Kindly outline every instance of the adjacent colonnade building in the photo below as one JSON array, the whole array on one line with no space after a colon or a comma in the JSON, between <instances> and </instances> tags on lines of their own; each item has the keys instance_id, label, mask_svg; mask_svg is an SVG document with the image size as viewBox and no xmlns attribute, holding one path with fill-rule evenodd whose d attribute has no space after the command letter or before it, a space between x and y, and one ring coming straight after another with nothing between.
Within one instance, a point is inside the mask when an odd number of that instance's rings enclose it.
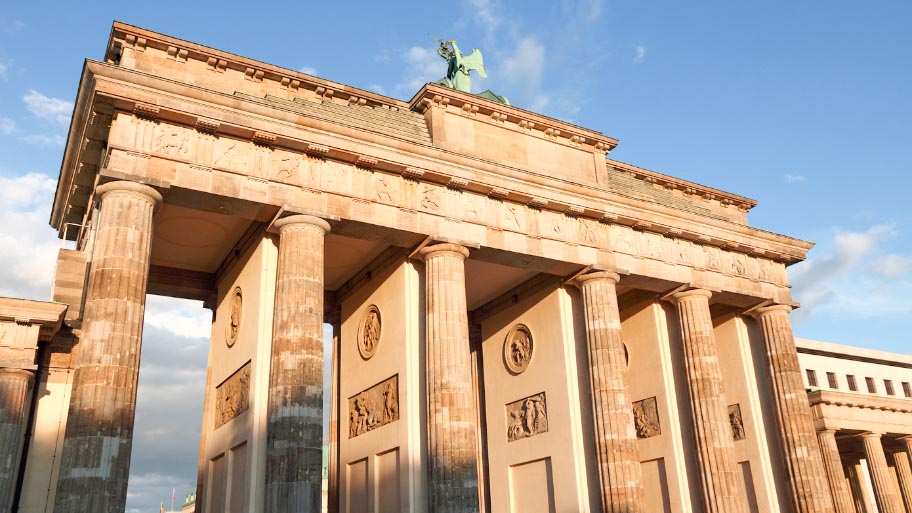
<instances>
[{"instance_id":1,"label":"adjacent colonnade building","mask_svg":"<svg viewBox=\"0 0 912 513\"><path fill-rule=\"evenodd\" d=\"M33 303L7 323L19 336L0 338L0 438L29 442L0 444L0 486L21 511L122 513L126 498L146 293L202 300L214 311L199 460L197 512L316 512L321 506L323 358L332 358L328 510L346 512L771 512L830 513L843 510L844 480L832 479L833 446L819 443L820 416L827 393L810 407L789 318L793 304L785 267L803 259L812 244L749 226L747 216L755 201L609 159L617 141L598 132L434 84L424 85L408 103L116 22L103 60L85 63L50 222L77 249L61 250L51 303ZM334 329L333 355L322 354L323 323ZM866 454L873 454L874 435L863 435ZM872 480L887 479L878 459Z\"/></svg>"}]
</instances>

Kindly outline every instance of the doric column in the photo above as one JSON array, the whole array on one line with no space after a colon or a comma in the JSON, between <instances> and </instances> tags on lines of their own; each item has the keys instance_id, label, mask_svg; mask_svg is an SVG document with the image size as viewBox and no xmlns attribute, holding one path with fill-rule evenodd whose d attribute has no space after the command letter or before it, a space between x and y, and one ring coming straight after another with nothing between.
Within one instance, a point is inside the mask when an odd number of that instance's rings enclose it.
<instances>
[{"instance_id":1,"label":"doric column","mask_svg":"<svg viewBox=\"0 0 912 513\"><path fill-rule=\"evenodd\" d=\"M681 326L684 356L702 486L705 513L747 513L746 493L741 473L736 461L728 416L717 346L708 301L712 293L706 290L697 289L676 293L672 297L676 304Z\"/></svg>"},{"instance_id":2,"label":"doric column","mask_svg":"<svg viewBox=\"0 0 912 513\"><path fill-rule=\"evenodd\" d=\"M132 443L141 342L152 236L153 211L161 201L161 195L152 188L138 183L119 181L100 185L95 191L102 204L96 222L95 240L85 302L82 330L74 375L55 505L56 513L122 513L125 507Z\"/></svg>"},{"instance_id":3,"label":"doric column","mask_svg":"<svg viewBox=\"0 0 912 513\"><path fill-rule=\"evenodd\" d=\"M331 226L324 220L313 216L295 215L277 220L274 225L279 231L279 240L267 412L267 436L265 490L265 512L270 513L319 513L321 509L322 483L322 462L323 316L324 238Z\"/></svg>"},{"instance_id":4,"label":"doric column","mask_svg":"<svg viewBox=\"0 0 912 513\"><path fill-rule=\"evenodd\" d=\"M472 384L472 374L466 305L464 260L469 254L467 248L454 244L439 244L423 248L420 252L425 262L426 296L426 361L428 408L428 465L429 511L444 513L462 513L477 512L479 508L475 403Z\"/></svg>"},{"instance_id":5,"label":"doric column","mask_svg":"<svg viewBox=\"0 0 912 513\"><path fill-rule=\"evenodd\" d=\"M880 513L901 513L905 511L888 467L882 443L880 434L868 432L862 435L865 454L873 485L876 500Z\"/></svg>"},{"instance_id":6,"label":"doric column","mask_svg":"<svg viewBox=\"0 0 912 513\"><path fill-rule=\"evenodd\" d=\"M822 430L817 433L823 461L825 465L829 483L834 502L836 513L856 513L852 500L848 485L843 472L843 466L835 436L835 430Z\"/></svg>"},{"instance_id":7,"label":"doric column","mask_svg":"<svg viewBox=\"0 0 912 513\"><path fill-rule=\"evenodd\" d=\"M35 375L34 371L12 368L0 368L0 513L7 513L11 511L17 478L20 467L21 443L30 388Z\"/></svg>"},{"instance_id":8,"label":"doric column","mask_svg":"<svg viewBox=\"0 0 912 513\"><path fill-rule=\"evenodd\" d=\"M624 350L621 335L621 323L615 286L620 278L616 273L600 271L583 275L576 278L581 290L584 310L594 428L601 497L602 511L606 513L632 513L645 512L643 484L629 388Z\"/></svg>"},{"instance_id":9,"label":"doric column","mask_svg":"<svg viewBox=\"0 0 912 513\"><path fill-rule=\"evenodd\" d=\"M828 485L812 415L801 375L801 371L789 319L790 305L774 305L757 309L754 314L758 319L766 349L767 370L777 422L779 442L785 453L784 458L788 472L792 503L796 513L830 513L835 510L834 501Z\"/></svg>"},{"instance_id":10,"label":"doric column","mask_svg":"<svg viewBox=\"0 0 912 513\"><path fill-rule=\"evenodd\" d=\"M894 461L901 494L907 511L912 512L912 467L910 467L910 459L905 448L892 454Z\"/></svg>"}]
</instances>

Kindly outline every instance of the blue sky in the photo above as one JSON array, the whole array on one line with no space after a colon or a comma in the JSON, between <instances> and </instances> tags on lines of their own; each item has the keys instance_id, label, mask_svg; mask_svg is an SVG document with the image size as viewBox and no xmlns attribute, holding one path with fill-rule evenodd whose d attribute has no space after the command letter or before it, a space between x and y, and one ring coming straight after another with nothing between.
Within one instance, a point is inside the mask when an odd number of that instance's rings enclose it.
<instances>
[{"instance_id":1,"label":"blue sky","mask_svg":"<svg viewBox=\"0 0 912 513\"><path fill-rule=\"evenodd\" d=\"M905 1L851 2L841 1L697 2L592 0L537 2L470 0L459 2L238 3L218 2L92 3L14 2L0 11L0 295L46 298L57 243L47 223L66 130L84 58L101 59L113 19L407 100L424 82L439 78L446 70L429 35L458 39L464 50L475 46L483 50L490 78L475 85L509 97L513 104L604 132L621 140L613 158L753 198L760 204L748 215L753 226L818 243L806 262L790 268L795 298L805 306L792 316L797 336L908 353L907 324L912 317L912 210L909 205L912 130L911 3ZM208 330L207 315L199 306L156 298L151 302L143 361L147 389L169 368L191 389L198 383ZM144 460L144 441L138 444L130 506L147 512L153 495L173 486L191 488L195 470L178 475ZM190 406L142 405L140 418L180 420L190 434L198 430L198 417L174 417ZM195 466L195 449L188 447L172 461L172 467ZM177 362L165 356L176 340L193 355ZM145 431L162 435L174 421Z\"/></svg>"}]
</instances>

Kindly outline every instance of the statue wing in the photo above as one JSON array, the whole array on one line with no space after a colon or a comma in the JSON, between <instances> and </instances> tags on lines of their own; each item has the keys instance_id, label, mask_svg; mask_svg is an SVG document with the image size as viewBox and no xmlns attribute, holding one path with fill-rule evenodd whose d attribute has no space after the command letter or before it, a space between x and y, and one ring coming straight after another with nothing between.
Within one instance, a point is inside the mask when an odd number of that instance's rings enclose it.
<instances>
[{"instance_id":1,"label":"statue wing","mask_svg":"<svg viewBox=\"0 0 912 513\"><path fill-rule=\"evenodd\" d=\"M486 71L482 54L476 47L469 55L464 55L462 59L462 63L466 72L468 72L473 69L477 71L482 78L487 78Z\"/></svg>"}]
</instances>

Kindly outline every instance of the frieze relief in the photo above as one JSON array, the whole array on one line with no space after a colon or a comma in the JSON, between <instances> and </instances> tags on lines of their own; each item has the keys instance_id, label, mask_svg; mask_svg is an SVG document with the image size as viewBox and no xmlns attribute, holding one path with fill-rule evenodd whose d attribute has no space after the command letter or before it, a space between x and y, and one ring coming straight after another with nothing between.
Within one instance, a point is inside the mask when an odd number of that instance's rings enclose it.
<instances>
[{"instance_id":1,"label":"frieze relief","mask_svg":"<svg viewBox=\"0 0 912 513\"><path fill-rule=\"evenodd\" d=\"M395 375L353 396L348 399L349 421L349 438L353 438L395 421L399 419L398 375Z\"/></svg>"},{"instance_id":2,"label":"frieze relief","mask_svg":"<svg viewBox=\"0 0 912 513\"><path fill-rule=\"evenodd\" d=\"M215 428L218 428L237 417L249 408L249 398L251 365L249 361L216 388Z\"/></svg>"},{"instance_id":3,"label":"frieze relief","mask_svg":"<svg viewBox=\"0 0 912 513\"><path fill-rule=\"evenodd\" d=\"M511 442L541 434L547 432L549 428L545 391L516 401L506 405L507 433L507 441Z\"/></svg>"},{"instance_id":4,"label":"frieze relief","mask_svg":"<svg viewBox=\"0 0 912 513\"><path fill-rule=\"evenodd\" d=\"M243 308L243 296L241 287L236 287L229 298L229 315L226 324L226 343L230 348L236 343L240 332Z\"/></svg>"},{"instance_id":5,"label":"frieze relief","mask_svg":"<svg viewBox=\"0 0 912 513\"><path fill-rule=\"evenodd\" d=\"M657 410L656 397L651 397L633 403L634 426L637 437L642 439L656 436L661 434L661 426Z\"/></svg>"},{"instance_id":6,"label":"frieze relief","mask_svg":"<svg viewBox=\"0 0 912 513\"><path fill-rule=\"evenodd\" d=\"M190 149L192 133L189 129L180 126L162 123L159 123L156 128L156 134L153 141L152 152L183 159L187 158L190 154Z\"/></svg>"},{"instance_id":7,"label":"frieze relief","mask_svg":"<svg viewBox=\"0 0 912 513\"><path fill-rule=\"evenodd\" d=\"M270 179L276 181L296 184L300 183L299 170L302 159L300 155L288 151L280 150L274 150L271 155L269 166L269 173Z\"/></svg>"},{"instance_id":8,"label":"frieze relief","mask_svg":"<svg viewBox=\"0 0 912 513\"><path fill-rule=\"evenodd\" d=\"M231 138L219 137L215 142L213 154L213 166L233 170L240 172L247 173L249 169L248 162L250 150L252 143Z\"/></svg>"}]
</instances>

